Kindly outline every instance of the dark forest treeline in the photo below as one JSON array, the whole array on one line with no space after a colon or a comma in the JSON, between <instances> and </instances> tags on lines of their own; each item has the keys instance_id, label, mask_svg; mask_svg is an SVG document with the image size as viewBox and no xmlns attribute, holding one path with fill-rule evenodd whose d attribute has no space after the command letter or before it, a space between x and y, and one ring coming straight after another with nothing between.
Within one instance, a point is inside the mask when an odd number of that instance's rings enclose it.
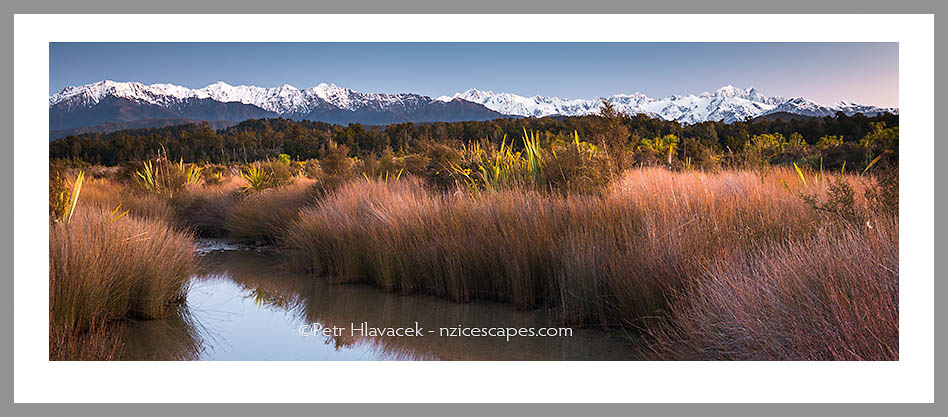
<instances>
[{"instance_id":1,"label":"dark forest treeline","mask_svg":"<svg viewBox=\"0 0 948 417\"><path fill-rule=\"evenodd\" d=\"M784 138L801 138L809 145L815 145L828 136L853 146L880 126L898 127L898 116L890 114L868 117L861 114L850 116L839 113L834 117L781 120L755 120L735 123L711 122L689 125L649 117L645 115L604 117L598 116L503 119L465 122L407 123L379 126L352 124L344 126L320 122L267 119L248 120L226 129L214 130L207 123L65 137L50 143L50 159L68 159L106 165L114 165L153 157L161 151L174 160L182 159L187 162L230 163L263 160L285 154L296 160L321 159L334 144L345 145L351 156L381 155L387 148L403 154L413 153L430 143L457 144L482 140L498 143L505 137L520 138L524 130L543 132L546 140L565 137L576 131L586 141L633 148L652 139L674 135L678 143L677 157L703 154L740 154L756 135L779 134Z\"/></svg>"}]
</instances>

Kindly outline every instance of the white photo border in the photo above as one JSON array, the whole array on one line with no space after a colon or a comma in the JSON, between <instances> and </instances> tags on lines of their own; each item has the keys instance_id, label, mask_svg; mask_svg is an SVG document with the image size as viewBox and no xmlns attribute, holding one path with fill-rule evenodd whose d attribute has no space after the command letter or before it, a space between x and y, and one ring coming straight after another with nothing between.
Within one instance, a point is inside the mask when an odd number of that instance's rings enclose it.
<instances>
[{"instance_id":1,"label":"white photo border","mask_svg":"<svg viewBox=\"0 0 948 417\"><path fill-rule=\"evenodd\" d=\"M833 15L18 15L14 16L14 402L605 402L934 402L934 15ZM38 156L48 153L49 42L423 42L899 42L900 132L908 138L901 152L900 185L900 361L893 362L236 362L48 362L48 249L47 176L37 174L47 168ZM503 30L472 30L484 25Z\"/></svg>"}]
</instances>

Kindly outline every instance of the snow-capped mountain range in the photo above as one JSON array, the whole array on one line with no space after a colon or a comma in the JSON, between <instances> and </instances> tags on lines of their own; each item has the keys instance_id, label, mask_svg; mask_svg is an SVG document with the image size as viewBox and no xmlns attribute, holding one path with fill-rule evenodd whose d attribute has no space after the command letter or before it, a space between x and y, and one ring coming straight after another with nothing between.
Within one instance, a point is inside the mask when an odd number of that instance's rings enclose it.
<instances>
[{"instance_id":1,"label":"snow-capped mountain range","mask_svg":"<svg viewBox=\"0 0 948 417\"><path fill-rule=\"evenodd\" d=\"M147 85L135 82L117 82L108 80L82 86L68 87L49 97L50 129L57 131L59 136L71 134L70 130L106 123L168 120L175 119L193 121L205 120L214 121L224 120L237 122L253 118L277 117L338 123L388 124L405 122L464 121L481 121L506 117L479 104L463 100L437 100L423 95L407 93L398 94L364 93L326 83L302 90L289 85L272 88L249 86L233 86L219 82L197 90L170 84L157 84Z\"/></svg>"},{"instance_id":2,"label":"snow-capped mountain range","mask_svg":"<svg viewBox=\"0 0 948 417\"><path fill-rule=\"evenodd\" d=\"M771 97L762 94L754 88L743 89L728 85L713 92L705 92L699 95L675 95L659 99L651 98L641 93L613 95L607 98L619 111L629 114L645 114L667 120L673 120L689 124L711 121L735 122L771 113L784 112L818 117L835 115L838 110L850 115L859 112L870 115L886 112L897 113L898 109L860 105L849 102L840 102L826 107L801 97L795 98ZM488 108L504 114L528 117L541 117L554 115L577 116L599 113L601 100L577 99L565 99L541 96L527 97L509 93L499 93L471 89L451 96L440 96L438 100L447 101L459 98L481 104Z\"/></svg>"},{"instance_id":3,"label":"snow-capped mountain range","mask_svg":"<svg viewBox=\"0 0 948 417\"><path fill-rule=\"evenodd\" d=\"M50 107L62 103L84 106L93 106L108 97L123 98L143 103L161 106L170 106L180 102L192 99L211 99L222 103L236 102L252 105L282 115L303 114L329 107L353 111L368 107L388 108L398 106L408 106L433 101L429 97L413 94L362 93L332 84L322 83L314 87L302 90L287 84L273 88L250 86L232 86L220 81L200 89L192 89L171 84L157 84L147 85L135 82L118 82L108 80L97 83L66 88L49 97Z\"/></svg>"},{"instance_id":4,"label":"snow-capped mountain range","mask_svg":"<svg viewBox=\"0 0 948 417\"><path fill-rule=\"evenodd\" d=\"M265 117L282 117L340 123L383 124L405 122L484 120L507 117L579 116L599 113L599 99L566 99L542 96L526 97L513 94L471 89L461 93L436 98L410 93L392 94L359 92L332 84L322 83L311 88L299 89L291 85L269 88L253 86L232 86L221 81L197 90L171 84L146 84L106 80L81 86L70 86L49 97L50 129L71 129L105 123L142 121L152 119L221 120L236 121ZM614 95L606 98L621 111L630 114L642 114L689 124L711 121L735 122L771 113L784 112L809 116L828 116L840 111L850 114L859 112L869 115L885 112L897 113L899 109L868 106L845 102L824 106L801 97L789 98L765 96L753 88L744 89L726 85L713 92L655 99L640 93Z\"/></svg>"}]
</instances>

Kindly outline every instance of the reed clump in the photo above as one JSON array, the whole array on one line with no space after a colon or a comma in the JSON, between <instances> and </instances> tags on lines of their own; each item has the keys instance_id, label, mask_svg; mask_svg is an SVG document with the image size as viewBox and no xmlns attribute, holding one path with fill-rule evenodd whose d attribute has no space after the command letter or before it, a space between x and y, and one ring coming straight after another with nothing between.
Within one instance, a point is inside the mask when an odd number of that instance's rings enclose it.
<instances>
[{"instance_id":1,"label":"reed clump","mask_svg":"<svg viewBox=\"0 0 948 417\"><path fill-rule=\"evenodd\" d=\"M154 193L142 191L136 185L132 185L108 178L96 178L85 181L81 190L80 206L86 209L112 210L120 205L122 211L128 210L130 216L142 219L149 219L172 223L175 217L175 212L171 199Z\"/></svg>"},{"instance_id":2,"label":"reed clump","mask_svg":"<svg viewBox=\"0 0 948 417\"><path fill-rule=\"evenodd\" d=\"M49 230L50 248L50 358L83 358L89 356L76 350L83 346L101 352L110 350L91 342L77 342L88 336L100 340L94 336L112 321L130 318L159 318L171 312L184 297L187 281L195 266L194 249L190 236L175 229L162 221L128 216L118 217L112 212L92 207L81 207L69 222L51 221Z\"/></svg>"},{"instance_id":3,"label":"reed clump","mask_svg":"<svg viewBox=\"0 0 948 417\"><path fill-rule=\"evenodd\" d=\"M283 233L284 229L297 220L300 209L305 205L311 204L315 199L314 181L306 178L299 178L292 184L239 196L234 200L229 208L226 220L223 226L230 237L240 240L273 243Z\"/></svg>"},{"instance_id":4,"label":"reed clump","mask_svg":"<svg viewBox=\"0 0 948 417\"><path fill-rule=\"evenodd\" d=\"M200 236L209 237L223 237L228 235L229 231L227 222L241 196L241 187L244 181L235 177L227 177L202 186L196 186L188 187L185 192L179 193L171 202L174 213L174 223Z\"/></svg>"},{"instance_id":5,"label":"reed clump","mask_svg":"<svg viewBox=\"0 0 948 417\"><path fill-rule=\"evenodd\" d=\"M747 253L776 243L801 241L820 230L841 227L806 204L797 194L803 185L785 186L797 173L780 167L762 177L752 171L698 172L674 172L656 167L629 171L601 195L543 193L532 189L512 189L474 194L432 192L415 179L391 183L372 181L349 183L301 212L298 220L281 238L290 265L345 282L373 283L389 291L431 293L457 301L488 300L512 303L521 308L558 306L566 323L609 326L644 327L659 319L667 307L669 294L680 292L705 274L710 266L737 253ZM815 196L825 194L827 187L806 189ZM840 176L840 181L855 182L853 178Z\"/></svg>"},{"instance_id":6,"label":"reed clump","mask_svg":"<svg viewBox=\"0 0 948 417\"><path fill-rule=\"evenodd\" d=\"M702 277L696 279L682 292L675 295L667 313L667 324L652 331L650 345L655 359L698 360L898 360L899 332L898 297L898 223L890 218L872 219L873 228L853 226L838 230L821 229L812 237L793 243L754 248L714 262Z\"/></svg>"}]
</instances>

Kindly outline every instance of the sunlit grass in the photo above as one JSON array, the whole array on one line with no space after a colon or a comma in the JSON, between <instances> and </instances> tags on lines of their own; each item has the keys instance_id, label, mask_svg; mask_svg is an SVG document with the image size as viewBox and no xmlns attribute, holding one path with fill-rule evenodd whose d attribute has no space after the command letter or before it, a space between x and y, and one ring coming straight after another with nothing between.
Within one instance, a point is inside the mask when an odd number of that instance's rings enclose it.
<instances>
[{"instance_id":1,"label":"sunlit grass","mask_svg":"<svg viewBox=\"0 0 948 417\"><path fill-rule=\"evenodd\" d=\"M286 180L275 181L275 169L297 166L283 161L250 164L212 184L196 180L204 172L179 160L169 177L149 161L128 181L78 176L50 194L51 205L62 205L51 218L51 284L56 280L56 293L51 292L51 319L55 318L58 345L72 353L76 338L115 318L160 316L180 294L191 232L271 244L288 266L339 282L370 283L392 292L430 294L461 302L487 300L509 303L521 308L554 308L566 324L638 329L649 335L658 358L895 359L898 355L898 218L876 213L866 196L878 183L866 172L880 159L853 173L797 165L711 171L696 169L637 168L618 174L608 170L607 155L578 137L553 140L524 130L522 151L511 141L467 143L446 169L459 180L455 188L438 188L400 168L341 176L332 188L287 169ZM93 356L110 355L107 343L102 343Z\"/></svg>"},{"instance_id":2,"label":"sunlit grass","mask_svg":"<svg viewBox=\"0 0 948 417\"><path fill-rule=\"evenodd\" d=\"M51 358L68 359L55 350L57 346L70 347L70 340L107 325L111 321L129 318L154 318L164 316L183 299L187 280L194 267L193 243L188 235L175 230L163 222L122 216L105 210L89 209L77 211L69 222L55 222L50 224L50 322Z\"/></svg>"},{"instance_id":3,"label":"sunlit grass","mask_svg":"<svg viewBox=\"0 0 948 417\"><path fill-rule=\"evenodd\" d=\"M728 171L719 173L677 172L654 168L630 171L601 196L557 195L521 188L472 196L442 195L428 191L416 182L387 183L351 183L303 211L298 222L284 230L285 253L292 265L343 282L370 282L390 291L431 293L461 302L484 300L510 302L522 308L556 306L567 323L646 328L660 321L671 297L685 293L708 274L709 266L738 254L776 249L820 235L842 232L852 226L810 208L798 195L802 190L824 199L828 188L794 179L800 171L777 168L762 178L749 171ZM841 176L838 180L860 187L855 178Z\"/></svg>"}]
</instances>

